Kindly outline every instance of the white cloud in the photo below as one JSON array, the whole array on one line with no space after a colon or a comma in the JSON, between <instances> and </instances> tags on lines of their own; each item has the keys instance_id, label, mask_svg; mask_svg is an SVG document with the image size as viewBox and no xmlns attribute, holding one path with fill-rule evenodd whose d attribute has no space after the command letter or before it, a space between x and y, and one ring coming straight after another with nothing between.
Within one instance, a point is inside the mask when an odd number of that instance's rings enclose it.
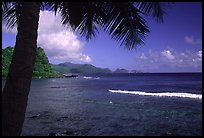
<instances>
[{"instance_id":1,"label":"white cloud","mask_svg":"<svg viewBox=\"0 0 204 138\"><path fill-rule=\"evenodd\" d=\"M53 12L43 11L40 12L40 17L38 35L38 46L40 46L44 48L46 53L50 59L52 59L57 60L62 62L69 61L74 61L91 62L92 60L89 56L84 54L83 51L83 42L82 42L78 39L76 35L70 28L63 26L61 22L61 18L59 14L55 16Z\"/></svg>"},{"instance_id":2,"label":"white cloud","mask_svg":"<svg viewBox=\"0 0 204 138\"><path fill-rule=\"evenodd\" d=\"M157 62L160 58L160 55L155 51L149 50L147 57L149 60L150 58L151 63Z\"/></svg>"},{"instance_id":3,"label":"white cloud","mask_svg":"<svg viewBox=\"0 0 204 138\"><path fill-rule=\"evenodd\" d=\"M147 58L143 52L142 55L139 57L143 60L146 60Z\"/></svg>"},{"instance_id":4,"label":"white cloud","mask_svg":"<svg viewBox=\"0 0 204 138\"><path fill-rule=\"evenodd\" d=\"M181 56L186 57L187 55L186 54L182 52L183 53L180 53Z\"/></svg>"},{"instance_id":5,"label":"white cloud","mask_svg":"<svg viewBox=\"0 0 204 138\"><path fill-rule=\"evenodd\" d=\"M202 57L202 51L198 51L198 55L201 59Z\"/></svg>"},{"instance_id":6,"label":"white cloud","mask_svg":"<svg viewBox=\"0 0 204 138\"><path fill-rule=\"evenodd\" d=\"M140 57L143 57L144 53L142 53L136 57L138 67L139 66L144 66L147 68L152 68L154 67L161 68L161 69L165 67L166 68L202 68L202 50L196 52L188 51L189 50L185 51L179 52L175 50L171 50L167 49L166 50L158 51L154 51L150 50L149 52L145 53L145 57L149 60L142 60L144 59Z\"/></svg>"},{"instance_id":7,"label":"white cloud","mask_svg":"<svg viewBox=\"0 0 204 138\"><path fill-rule=\"evenodd\" d=\"M196 44L202 45L202 40L200 39L196 39L192 36L185 36L184 38L186 43L189 44L194 45L198 45Z\"/></svg>"},{"instance_id":8,"label":"white cloud","mask_svg":"<svg viewBox=\"0 0 204 138\"><path fill-rule=\"evenodd\" d=\"M163 50L161 53L161 55L165 57L170 60L176 59L175 58L170 50Z\"/></svg>"},{"instance_id":9,"label":"white cloud","mask_svg":"<svg viewBox=\"0 0 204 138\"><path fill-rule=\"evenodd\" d=\"M82 42L78 39L76 34L69 28L62 25L61 21L61 17L58 13L55 17L54 12L48 11L40 11L40 16L38 32L38 38L37 42L39 46L44 48L45 52L49 59L50 61L67 62L65 61L73 62L71 61L80 62L87 62L87 63L92 61L91 57L83 53L84 43ZM5 32L9 33L16 34L16 27L13 29L8 30L5 23L2 23L2 31Z\"/></svg>"},{"instance_id":10,"label":"white cloud","mask_svg":"<svg viewBox=\"0 0 204 138\"><path fill-rule=\"evenodd\" d=\"M197 56L198 54L198 60L202 61L202 51L198 51Z\"/></svg>"}]
</instances>

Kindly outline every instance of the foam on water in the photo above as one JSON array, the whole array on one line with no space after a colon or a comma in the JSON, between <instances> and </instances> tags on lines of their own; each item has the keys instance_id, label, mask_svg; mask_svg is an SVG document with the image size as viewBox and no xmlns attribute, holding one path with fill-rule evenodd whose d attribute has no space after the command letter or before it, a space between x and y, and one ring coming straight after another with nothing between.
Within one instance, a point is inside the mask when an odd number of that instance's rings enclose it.
<instances>
[{"instance_id":1,"label":"foam on water","mask_svg":"<svg viewBox=\"0 0 204 138\"><path fill-rule=\"evenodd\" d=\"M100 77L95 77L97 78L85 76L82 78L87 79L100 79Z\"/></svg>"},{"instance_id":2,"label":"foam on water","mask_svg":"<svg viewBox=\"0 0 204 138\"><path fill-rule=\"evenodd\" d=\"M149 92L135 91L119 90L108 90L109 92L118 93L134 94L138 95L151 96L157 96L164 97L162 96L174 97L178 97L191 98L202 99L202 95L200 94L183 93L174 92L170 92L154 93Z\"/></svg>"},{"instance_id":3,"label":"foam on water","mask_svg":"<svg viewBox=\"0 0 204 138\"><path fill-rule=\"evenodd\" d=\"M87 79L92 79L92 77L83 76L85 77L82 78Z\"/></svg>"}]
</instances>

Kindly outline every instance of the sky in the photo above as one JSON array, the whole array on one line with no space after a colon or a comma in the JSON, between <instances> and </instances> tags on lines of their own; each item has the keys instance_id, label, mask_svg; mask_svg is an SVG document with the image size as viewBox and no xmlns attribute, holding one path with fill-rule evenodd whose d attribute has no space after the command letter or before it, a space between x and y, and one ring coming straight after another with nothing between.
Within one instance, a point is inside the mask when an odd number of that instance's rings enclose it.
<instances>
[{"instance_id":1,"label":"sky","mask_svg":"<svg viewBox=\"0 0 204 138\"><path fill-rule=\"evenodd\" d=\"M74 32L61 24L61 18L59 14L55 16L53 12L49 11L41 11L40 14L38 37L38 46L44 48L46 54L51 64L58 64L63 62L82 63L82 64L86 63L91 64L97 67L106 68L113 70L120 68L124 68L130 70L136 70L144 72L202 72L202 2L174 2L170 8L166 7L166 12L163 23L158 23L151 17L147 17L145 18L150 31L147 35L143 45L139 45L131 51L120 45L120 42L111 39L111 38L107 33L102 31L94 38L88 41L84 38L81 38L80 35ZM15 45L15 40L17 32L15 26L12 30L7 28L4 21L2 21L2 47L13 46Z\"/></svg>"}]
</instances>

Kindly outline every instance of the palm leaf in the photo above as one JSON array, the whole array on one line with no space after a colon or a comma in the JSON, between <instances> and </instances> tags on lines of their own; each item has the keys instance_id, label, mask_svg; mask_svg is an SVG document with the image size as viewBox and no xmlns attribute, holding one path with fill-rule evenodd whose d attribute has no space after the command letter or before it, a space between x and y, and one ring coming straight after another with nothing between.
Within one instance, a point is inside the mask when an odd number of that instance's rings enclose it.
<instances>
[{"instance_id":1,"label":"palm leaf","mask_svg":"<svg viewBox=\"0 0 204 138\"><path fill-rule=\"evenodd\" d=\"M8 6L9 2L2 2L2 11L3 11L8 8Z\"/></svg>"},{"instance_id":2,"label":"palm leaf","mask_svg":"<svg viewBox=\"0 0 204 138\"><path fill-rule=\"evenodd\" d=\"M18 21L20 16L21 10L21 6L22 6L21 2L8 2L10 3L6 3L2 4L2 10L3 20L5 20L8 28L12 28L16 25L18 25Z\"/></svg>"},{"instance_id":3,"label":"palm leaf","mask_svg":"<svg viewBox=\"0 0 204 138\"><path fill-rule=\"evenodd\" d=\"M77 3L75 2L63 2L61 5L60 10L62 18L62 23L66 25L69 24L70 24L73 29L78 32L88 40L95 36L98 31L99 26L103 25L102 24L102 23L99 12L100 12L101 4L102 3L88 2Z\"/></svg>"},{"instance_id":4,"label":"palm leaf","mask_svg":"<svg viewBox=\"0 0 204 138\"><path fill-rule=\"evenodd\" d=\"M156 20L156 21L161 22L163 22L163 17L165 13L165 11L163 9L164 3L156 2L136 2L135 1L134 6L139 9L142 13L146 15L150 15L154 17Z\"/></svg>"},{"instance_id":5,"label":"palm leaf","mask_svg":"<svg viewBox=\"0 0 204 138\"><path fill-rule=\"evenodd\" d=\"M121 41L121 45L125 45L128 49L132 49L136 45L142 44L144 40L144 36L145 36L147 32L149 32L148 28L145 21L140 15L139 13L141 12L135 7L134 7L132 2L126 3L109 3L109 5L106 15L104 22L104 30L108 32L114 40Z\"/></svg>"},{"instance_id":6,"label":"palm leaf","mask_svg":"<svg viewBox=\"0 0 204 138\"><path fill-rule=\"evenodd\" d=\"M43 9L49 10L53 10L55 12L55 16L57 12L60 7L62 2L43 2L42 5L43 5Z\"/></svg>"}]
</instances>

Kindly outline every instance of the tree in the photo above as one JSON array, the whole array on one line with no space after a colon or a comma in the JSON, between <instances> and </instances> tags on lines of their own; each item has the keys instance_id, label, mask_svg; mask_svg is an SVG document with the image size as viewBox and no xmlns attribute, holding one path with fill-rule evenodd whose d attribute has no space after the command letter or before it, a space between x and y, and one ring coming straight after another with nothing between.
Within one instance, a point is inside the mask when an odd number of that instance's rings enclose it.
<instances>
[{"instance_id":1,"label":"tree","mask_svg":"<svg viewBox=\"0 0 204 138\"><path fill-rule=\"evenodd\" d=\"M110 34L111 38L121 42L126 48L131 49L140 44L144 43L144 39L149 30L145 20L142 16L151 15L161 21L164 13L163 9L160 3L146 2L125 2L121 3L105 2L85 2L79 3L75 2L41 2L43 3L35 2L2 2L3 19L7 21L7 26L12 27L17 23L17 31L16 42L14 52L2 96L2 135L20 135L22 130L30 87L36 54L37 42L37 35L39 16L40 8L52 10L56 12L60 12L62 17L62 24L69 25L82 36L86 37L88 40L96 36L96 34L101 28Z\"/></svg>"},{"instance_id":2,"label":"tree","mask_svg":"<svg viewBox=\"0 0 204 138\"><path fill-rule=\"evenodd\" d=\"M49 62L48 58L45 53L43 48L39 47L38 46L36 53L35 65L34 68L32 76L33 78L38 77L36 78L43 77L58 77L61 75L59 74L54 72L54 70ZM14 47L9 46L4 49L2 49L2 78L6 78L6 77L8 73L9 67L11 63L12 55L13 55Z\"/></svg>"},{"instance_id":3,"label":"tree","mask_svg":"<svg viewBox=\"0 0 204 138\"><path fill-rule=\"evenodd\" d=\"M2 77L6 77L8 73L9 66L11 62L12 57L14 48L9 46L7 48L3 49L2 50Z\"/></svg>"}]
</instances>

